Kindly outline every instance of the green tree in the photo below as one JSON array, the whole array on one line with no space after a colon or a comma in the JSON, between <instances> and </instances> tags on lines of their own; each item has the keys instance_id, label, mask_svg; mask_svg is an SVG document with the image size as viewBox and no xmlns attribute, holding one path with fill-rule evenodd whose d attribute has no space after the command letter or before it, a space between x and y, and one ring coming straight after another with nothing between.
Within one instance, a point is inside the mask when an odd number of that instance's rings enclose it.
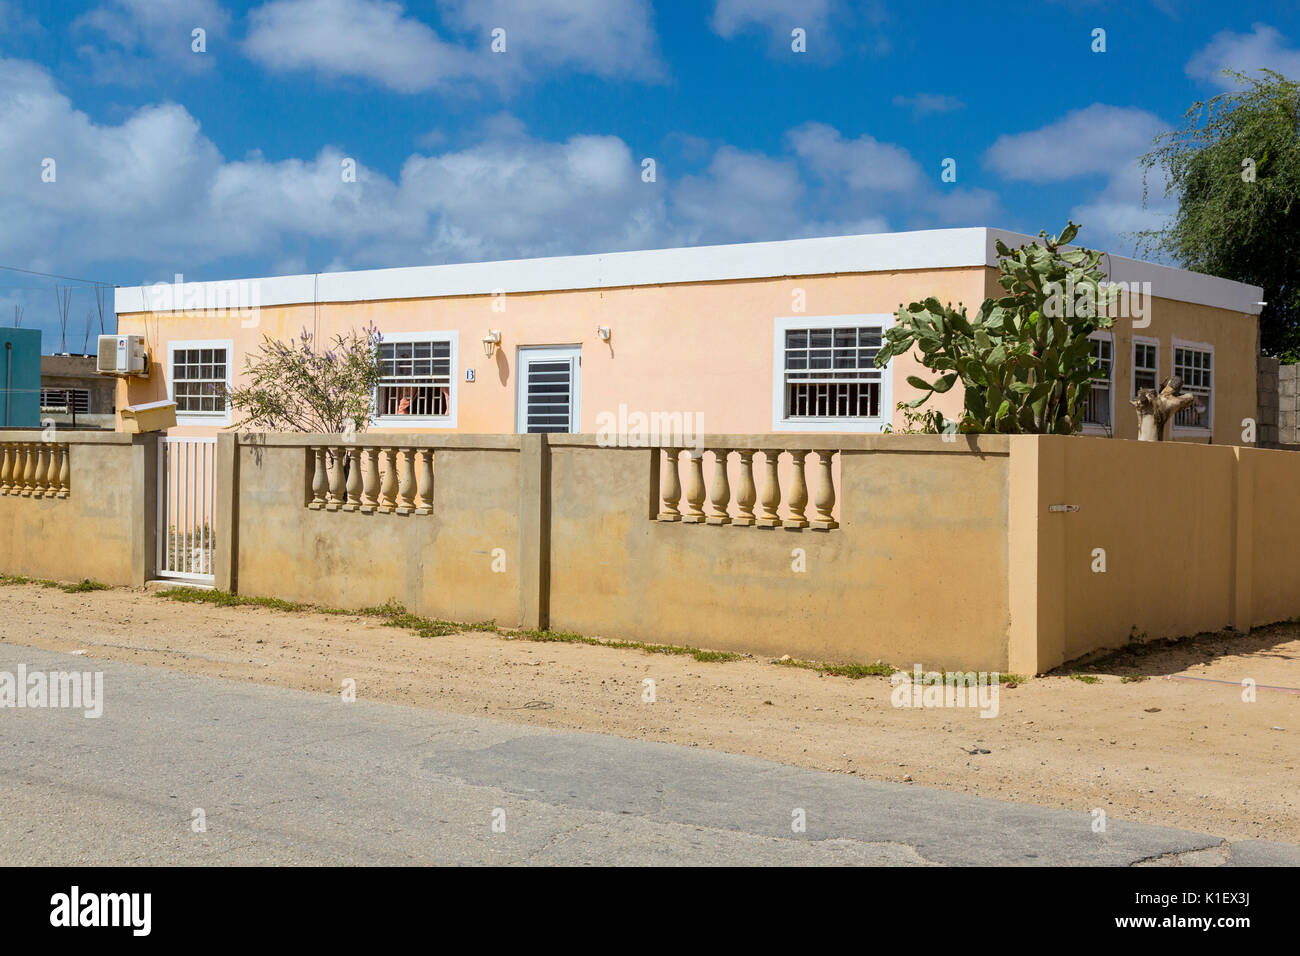
<instances>
[{"instance_id":1,"label":"green tree","mask_svg":"<svg viewBox=\"0 0 1300 956\"><path fill-rule=\"evenodd\" d=\"M1142 158L1148 184L1152 170L1159 168L1166 178L1166 194L1178 197L1178 214L1163 228L1138 232L1139 249L1165 255L1185 268L1261 286L1267 303L1260 315L1261 348L1288 361L1300 360L1300 84L1268 69L1255 76L1225 70L1242 88L1191 105L1180 127L1156 138L1154 149Z\"/></svg>"},{"instance_id":2,"label":"green tree","mask_svg":"<svg viewBox=\"0 0 1300 956\"><path fill-rule=\"evenodd\" d=\"M246 386L232 390L229 403L246 416L233 427L257 427L272 431L340 433L364 430L372 414L372 394L382 374L378 350L381 337L375 326L338 335L323 352L313 346L312 335L304 328L299 340L286 343L264 336L258 351L245 359Z\"/></svg>"},{"instance_id":3,"label":"green tree","mask_svg":"<svg viewBox=\"0 0 1300 956\"><path fill-rule=\"evenodd\" d=\"M1007 295L986 299L972 319L959 302L957 310L932 298L898 308L895 325L888 329L874 363L882 368L894 357L918 349L921 364L940 375L934 382L912 375L906 381L924 394L901 407L913 410L960 381L965 392L962 418L950 420L933 408L923 413L923 432L1071 434L1079 429L1093 374L1090 333L1112 326L1118 305L1116 292L1099 266L1101 252L1080 248L1062 249L1076 237L1079 227L1071 222L1059 237L1046 237L1013 251L998 239L1000 283Z\"/></svg>"}]
</instances>

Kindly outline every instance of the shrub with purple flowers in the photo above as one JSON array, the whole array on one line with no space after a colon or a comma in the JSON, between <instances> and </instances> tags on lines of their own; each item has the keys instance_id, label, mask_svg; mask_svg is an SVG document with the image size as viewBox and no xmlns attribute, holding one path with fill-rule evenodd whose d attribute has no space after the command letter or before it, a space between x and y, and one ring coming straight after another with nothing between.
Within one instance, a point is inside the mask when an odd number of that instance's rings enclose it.
<instances>
[{"instance_id":1,"label":"shrub with purple flowers","mask_svg":"<svg viewBox=\"0 0 1300 956\"><path fill-rule=\"evenodd\" d=\"M377 348L383 337L374 325L335 336L323 351L314 343L312 334L304 328L299 338L284 342L265 336L257 351L245 359L246 384L230 392L231 405L245 416L234 427L274 431L344 433L364 430L372 415L372 397L382 372Z\"/></svg>"}]
</instances>

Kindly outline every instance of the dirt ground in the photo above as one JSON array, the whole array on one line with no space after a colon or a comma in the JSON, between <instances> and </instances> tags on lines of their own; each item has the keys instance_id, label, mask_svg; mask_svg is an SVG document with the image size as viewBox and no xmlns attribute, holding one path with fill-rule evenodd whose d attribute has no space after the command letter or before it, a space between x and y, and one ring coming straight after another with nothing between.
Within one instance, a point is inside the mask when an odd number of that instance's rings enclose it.
<instances>
[{"instance_id":1,"label":"dirt ground","mask_svg":"<svg viewBox=\"0 0 1300 956\"><path fill-rule=\"evenodd\" d=\"M892 706L889 678L848 679L775 664L764 657L712 663L636 650L525 641L482 632L427 639L369 618L172 602L146 590L119 589L71 594L34 585L0 587L0 641L182 671L337 694L346 678L355 679L359 697L547 727L591 731L754 755L790 764L1080 811L1104 808L1109 817L1220 833L1230 839L1261 838L1300 843L1300 625L1283 625L1244 635L1210 635L1098 665L1099 684L1051 675L1001 690L997 718L982 718L972 709L899 709ZM1242 701L1242 678L1258 683L1256 702ZM644 678L655 681L655 702L643 702Z\"/></svg>"}]
</instances>

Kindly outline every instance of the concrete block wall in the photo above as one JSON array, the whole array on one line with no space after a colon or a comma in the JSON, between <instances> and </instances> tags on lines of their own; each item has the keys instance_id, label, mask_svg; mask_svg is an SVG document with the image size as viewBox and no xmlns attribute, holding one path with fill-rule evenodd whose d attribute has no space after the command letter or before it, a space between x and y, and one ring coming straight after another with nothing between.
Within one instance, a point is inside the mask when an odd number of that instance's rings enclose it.
<instances>
[{"instance_id":1,"label":"concrete block wall","mask_svg":"<svg viewBox=\"0 0 1300 956\"><path fill-rule=\"evenodd\" d=\"M1300 364L1278 365L1276 377L1277 425L1277 442L1283 445L1293 445L1300 444Z\"/></svg>"}]
</instances>

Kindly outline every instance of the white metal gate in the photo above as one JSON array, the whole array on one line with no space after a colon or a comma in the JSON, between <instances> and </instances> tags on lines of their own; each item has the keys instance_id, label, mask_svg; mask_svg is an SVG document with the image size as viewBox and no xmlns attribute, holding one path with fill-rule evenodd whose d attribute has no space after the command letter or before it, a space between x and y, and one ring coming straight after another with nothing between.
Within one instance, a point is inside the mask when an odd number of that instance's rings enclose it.
<instances>
[{"instance_id":1,"label":"white metal gate","mask_svg":"<svg viewBox=\"0 0 1300 956\"><path fill-rule=\"evenodd\" d=\"M157 540L156 567L158 576L212 584L214 580L213 556L215 550L214 529L216 438L162 437L159 451Z\"/></svg>"}]
</instances>

